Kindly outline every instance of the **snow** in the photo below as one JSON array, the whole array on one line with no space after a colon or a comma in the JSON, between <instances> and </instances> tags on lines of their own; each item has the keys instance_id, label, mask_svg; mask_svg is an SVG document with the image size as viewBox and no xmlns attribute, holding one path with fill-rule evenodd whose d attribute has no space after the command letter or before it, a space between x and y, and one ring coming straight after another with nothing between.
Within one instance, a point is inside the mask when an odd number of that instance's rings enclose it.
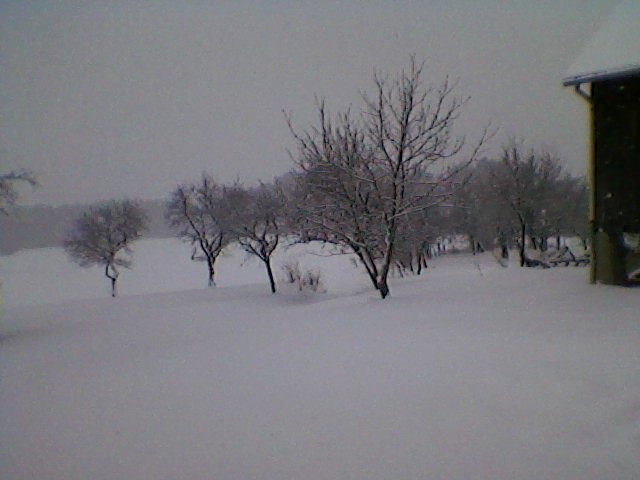
<instances>
[{"instance_id":1,"label":"snow","mask_svg":"<svg viewBox=\"0 0 640 480\"><path fill-rule=\"evenodd\" d=\"M568 70L563 81L565 85L579 84L609 78L613 78L630 74L640 74L640 52L637 47L640 43L640 3L636 0L622 0L612 11L610 16L587 43L581 53Z\"/></svg>"},{"instance_id":2,"label":"snow","mask_svg":"<svg viewBox=\"0 0 640 480\"><path fill-rule=\"evenodd\" d=\"M488 479L527 480L577 478L583 480L636 479L640 464L640 290L588 285L584 268L525 269L500 267L490 255L475 257L457 255L435 259L423 276L392 280L392 297L381 301L347 257L308 255L301 246L279 253L278 264L292 259L321 270L328 293L303 295L288 289L271 296L262 266L234 250L221 260L218 288L207 290L205 266L190 264L188 248L172 240L147 240L136 247L134 270L123 272L120 298L107 298L107 286L99 271L86 271L69 264L58 249L27 251L0 258L5 304L0 340L0 478L70 480L155 479Z\"/></svg>"},{"instance_id":3,"label":"snow","mask_svg":"<svg viewBox=\"0 0 640 480\"><path fill-rule=\"evenodd\" d=\"M102 298L110 293L110 285L100 267L80 268L69 260L65 252L59 248L42 248L22 251L12 255L0 257L0 279L4 277L3 291L7 307L39 303L45 303L92 298ZM177 239L144 239L133 245L133 266L131 270L122 269L118 284L118 291L127 295L190 290L200 288L207 285L207 272L205 263L191 260L191 247ZM339 269L333 268L333 264L345 265L345 256L333 256L325 249L317 248L309 255L305 253L307 249L301 244L278 249L274 255L274 272L280 272L284 263L299 262L302 269L319 268L332 286L341 290L355 286L361 291L368 287L366 278L354 268ZM249 256L237 246L229 246L217 261L216 282L218 286L227 287L267 281L265 265L254 256ZM268 282L265 287L268 291Z\"/></svg>"}]
</instances>

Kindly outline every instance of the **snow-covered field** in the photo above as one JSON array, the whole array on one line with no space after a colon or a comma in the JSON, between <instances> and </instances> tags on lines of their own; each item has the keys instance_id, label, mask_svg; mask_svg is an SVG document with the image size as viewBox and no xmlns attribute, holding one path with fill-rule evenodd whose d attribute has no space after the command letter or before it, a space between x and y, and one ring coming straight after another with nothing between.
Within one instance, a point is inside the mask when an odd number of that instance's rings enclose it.
<instances>
[{"instance_id":1,"label":"snow-covered field","mask_svg":"<svg viewBox=\"0 0 640 480\"><path fill-rule=\"evenodd\" d=\"M99 270L83 270L70 263L59 249L25 251L0 259L4 306L0 329L0 478L4 480L397 479L523 480L560 479L640 479L640 290L587 285L585 268L539 270L499 267L492 257L449 256L434 260L424 276L393 280L392 298L381 301L347 257L305 255L300 247L279 254L277 265L295 258L322 271L327 293L302 295L290 289L271 296L261 264L233 251L220 261L217 289L205 289L205 266L190 262L188 248L174 240L146 240L137 244L133 270L123 272L119 299L108 298L108 285Z\"/></svg>"}]
</instances>

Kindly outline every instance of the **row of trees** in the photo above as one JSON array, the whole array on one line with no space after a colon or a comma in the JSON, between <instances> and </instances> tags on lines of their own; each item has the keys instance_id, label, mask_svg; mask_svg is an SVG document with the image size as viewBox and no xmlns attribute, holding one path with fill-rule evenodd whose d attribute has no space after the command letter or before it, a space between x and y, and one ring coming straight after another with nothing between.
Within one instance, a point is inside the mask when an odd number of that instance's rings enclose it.
<instances>
[{"instance_id":1,"label":"row of trees","mask_svg":"<svg viewBox=\"0 0 640 480\"><path fill-rule=\"evenodd\" d=\"M580 237L586 246L588 231L588 185L584 178L570 175L563 167L559 159L545 152L528 149L521 143L512 142L503 148L499 159L484 159L469 168L467 178L452 198L452 208L447 227L448 231L466 234L474 251L498 244L505 255L514 245L519 248L521 266L526 265L528 244L534 249L546 250L548 240L555 236L558 248L562 237Z\"/></svg>"},{"instance_id":2,"label":"row of trees","mask_svg":"<svg viewBox=\"0 0 640 480\"><path fill-rule=\"evenodd\" d=\"M179 236L193 246L192 259L206 262L208 273L208 286L215 286L215 265L218 257L226 245L236 241L247 253L256 257L264 263L272 292L276 293L276 284L271 261L272 255L279 243L282 235L287 232L285 228L287 218L286 211L287 203L284 190L277 185L262 184L253 188L246 188L237 182L230 186L218 184L210 175L203 173L200 182L180 185L173 192L167 205L167 219Z\"/></svg>"},{"instance_id":3,"label":"row of trees","mask_svg":"<svg viewBox=\"0 0 640 480\"><path fill-rule=\"evenodd\" d=\"M520 144L512 144L504 148L500 159L481 159L463 169L461 165L440 177L426 176L412 185L421 185L430 179L430 205L403 213L397 221L395 230L386 223L389 219L382 191L375 190L375 183L366 183L364 175L355 179L335 165L323 171L297 169L273 183L247 188L237 182L231 185L220 184L205 172L198 181L179 185L172 193L166 205L166 219L177 235L192 246L191 259L206 263L208 286L215 286L216 261L226 246L234 242L264 263L271 291L277 290L271 257L286 236L288 242L318 241L339 246L343 252L355 253L375 287L379 288L391 266L419 274L426 265L429 249L439 237L462 234L467 236L473 252L500 246L505 253L515 246L520 248L521 265L525 264L527 243L534 248L545 249L549 237L576 236L586 239L588 224L586 219L587 188L583 179L564 172L557 158L525 148ZM131 266L131 243L143 235L148 225L144 210L135 202L124 200L103 203L90 207L76 222L64 245L71 257L82 266L101 265L115 295L120 268ZM393 241L393 252L387 251Z\"/></svg>"},{"instance_id":4,"label":"row of trees","mask_svg":"<svg viewBox=\"0 0 640 480\"><path fill-rule=\"evenodd\" d=\"M237 182L230 186L219 184L208 174L204 173L198 182L179 185L172 193L166 205L166 219L178 236L193 246L191 260L206 262L208 285L214 287L216 260L229 243L236 242L248 253L260 259L265 265L272 293L276 293L276 283L270 258L277 247L283 232L285 202L283 191L271 185L262 184L253 188L246 188ZM131 245L148 230L148 217L139 203L131 200L120 200L100 203L90 207L74 224L64 244L65 249L72 259L82 267L101 265L111 285L111 295L115 297L117 293L117 282L121 268L130 268L132 252Z\"/></svg>"},{"instance_id":5,"label":"row of trees","mask_svg":"<svg viewBox=\"0 0 640 480\"><path fill-rule=\"evenodd\" d=\"M482 159L484 148L492 135L487 128L472 143L458 133L458 123L467 99L456 95L456 84L447 79L435 87L423 83L423 66L411 58L408 68L392 79L376 71L373 92L363 95L357 115L351 107L332 116L322 99L317 101L317 122L305 128L295 126L290 116L285 116L297 149L292 154L294 169L274 183L245 188L239 181L231 185L218 184L211 175L204 173L198 181L177 186L168 200L166 218L178 236L193 245L191 258L206 262L209 286L215 285L215 264L224 247L233 241L264 263L272 292L277 290L270 258L283 239L300 242L318 241L335 245L343 252L356 254L373 285L384 299L390 294L388 279L393 267L421 272L429 244L441 235L466 234L474 247L488 248L498 244L506 251L515 243L519 244L524 265L526 239L541 239L543 249L549 235L584 234L586 214L586 187L583 181L567 174L556 157L525 148L521 142L507 145L498 159ZM113 296L119 267L128 265L128 260L118 260L119 252L127 253L131 242L141 235L147 224L140 207L129 201L104 204L90 210L79 220L64 247L80 265L101 264L112 283Z\"/></svg>"}]
</instances>

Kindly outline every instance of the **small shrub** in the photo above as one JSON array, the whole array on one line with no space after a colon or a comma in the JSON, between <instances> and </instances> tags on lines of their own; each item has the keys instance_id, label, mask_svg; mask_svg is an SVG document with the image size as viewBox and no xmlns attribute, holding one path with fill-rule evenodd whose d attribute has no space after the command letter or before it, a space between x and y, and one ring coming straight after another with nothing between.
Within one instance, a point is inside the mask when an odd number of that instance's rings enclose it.
<instances>
[{"instance_id":1,"label":"small shrub","mask_svg":"<svg viewBox=\"0 0 640 480\"><path fill-rule=\"evenodd\" d=\"M297 279L300 278L300 271L298 262L287 262L281 267L284 272L285 276L285 282L292 285L297 284Z\"/></svg>"},{"instance_id":2,"label":"small shrub","mask_svg":"<svg viewBox=\"0 0 640 480\"><path fill-rule=\"evenodd\" d=\"M298 261L284 263L282 267L285 275L285 282L296 287L301 292L309 292L314 293L321 292L325 292L322 279L321 274L318 270L311 269L301 270Z\"/></svg>"}]
</instances>

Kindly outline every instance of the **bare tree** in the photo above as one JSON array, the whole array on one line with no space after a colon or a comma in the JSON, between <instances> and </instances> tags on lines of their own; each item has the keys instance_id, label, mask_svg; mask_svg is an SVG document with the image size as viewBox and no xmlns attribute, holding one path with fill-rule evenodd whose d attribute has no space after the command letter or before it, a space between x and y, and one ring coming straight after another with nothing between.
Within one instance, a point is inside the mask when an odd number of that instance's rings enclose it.
<instances>
[{"instance_id":1,"label":"bare tree","mask_svg":"<svg viewBox=\"0 0 640 480\"><path fill-rule=\"evenodd\" d=\"M283 191L275 185L260 184L257 188L247 189L237 182L233 185L224 189L224 206L227 213L227 220L226 225L234 240L249 254L257 257L265 264L272 294L276 292L276 284L272 268L271 258L279 243L280 238L284 231L283 218L286 205L286 201Z\"/></svg>"},{"instance_id":2,"label":"bare tree","mask_svg":"<svg viewBox=\"0 0 640 480\"><path fill-rule=\"evenodd\" d=\"M384 299L389 294L388 277L393 260L400 227L407 216L438 206L454 192L457 172L476 159L489 136L487 130L466 154L465 161L449 166L449 160L462 156L466 142L464 136L457 136L454 130L466 100L455 96L456 85L447 79L437 87L426 87L421 81L423 66L411 57L409 68L390 81L378 72L374 76L375 91L373 96L363 95L364 109L361 117L356 119L348 112L338 115L335 124L330 120L323 102L318 103L319 125L306 131L296 132L289 117L289 125L298 147L297 165L303 182L305 195L302 215L310 225L327 240L347 246L361 259L372 282Z\"/></svg>"},{"instance_id":3,"label":"bare tree","mask_svg":"<svg viewBox=\"0 0 640 480\"><path fill-rule=\"evenodd\" d=\"M497 246L501 248L503 258L508 258L509 240L512 236L513 227L509 209L505 207L503 201L496 193L496 185L492 173L496 167L496 162L488 159L481 159L465 171L465 176L460 187L452 199L452 209L449 226L450 233L463 234L467 236L473 253Z\"/></svg>"},{"instance_id":4,"label":"bare tree","mask_svg":"<svg viewBox=\"0 0 640 480\"><path fill-rule=\"evenodd\" d=\"M205 261L207 265L209 287L215 286L215 264L218 257L230 240L230 236L225 229L224 224L226 213L222 204L223 188L208 173L203 173L199 183L179 185L171 195L167 203L166 218L171 227L176 231L180 238L191 244L193 248L191 258L195 261Z\"/></svg>"},{"instance_id":5,"label":"bare tree","mask_svg":"<svg viewBox=\"0 0 640 480\"><path fill-rule=\"evenodd\" d=\"M76 222L64 243L64 247L71 259L83 267L89 267L95 265L100 265L104 267L104 273L111 283L111 297L117 296L116 283L120 273L118 267L130 268L131 264L131 244L139 238L147 230L147 216L137 202L129 200L115 200L92 205Z\"/></svg>"},{"instance_id":6,"label":"bare tree","mask_svg":"<svg viewBox=\"0 0 640 480\"><path fill-rule=\"evenodd\" d=\"M374 286L378 286L378 269L376 261L380 256L380 227L374 205L377 200L369 167L371 151L365 143L363 133L347 113L339 116L335 126L327 116L322 102L319 106L320 127L301 134L294 133L300 153L296 160L299 170L295 177L296 183L292 203L295 207L295 223L303 241L317 240L344 246L354 252L363 264Z\"/></svg>"},{"instance_id":7,"label":"bare tree","mask_svg":"<svg viewBox=\"0 0 640 480\"><path fill-rule=\"evenodd\" d=\"M27 170L17 170L2 174L0 174L0 213L8 214L7 208L13 206L19 198L19 194L18 185L22 184L26 184L32 187L37 187L38 183L33 173Z\"/></svg>"},{"instance_id":8,"label":"bare tree","mask_svg":"<svg viewBox=\"0 0 640 480\"><path fill-rule=\"evenodd\" d=\"M519 237L520 265L524 267L527 263L526 245L529 237L535 247L545 248L547 238L555 233L559 233L561 219L566 218L564 212L567 208L567 204L562 197L562 189L570 178L564 171L558 159L546 152L537 152L533 149L525 150L523 143L513 142L505 146L499 161L492 163L491 172L495 193L511 216L512 222Z\"/></svg>"}]
</instances>

